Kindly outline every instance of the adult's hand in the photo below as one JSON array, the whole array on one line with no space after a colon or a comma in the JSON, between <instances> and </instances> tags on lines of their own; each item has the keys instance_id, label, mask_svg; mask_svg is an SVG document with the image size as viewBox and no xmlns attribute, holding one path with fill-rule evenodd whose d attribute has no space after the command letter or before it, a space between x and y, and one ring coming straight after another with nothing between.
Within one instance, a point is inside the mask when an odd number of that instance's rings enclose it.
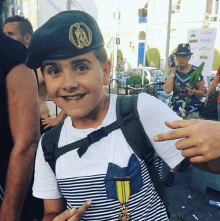
<instances>
[{"instance_id":1,"label":"adult's hand","mask_svg":"<svg viewBox=\"0 0 220 221\"><path fill-rule=\"evenodd\" d=\"M209 98L209 96L207 95L205 100L204 105L207 105Z\"/></svg>"},{"instance_id":2,"label":"adult's hand","mask_svg":"<svg viewBox=\"0 0 220 221\"><path fill-rule=\"evenodd\" d=\"M195 89L187 88L188 92L188 95L191 96L195 94L196 92L196 90Z\"/></svg>"},{"instance_id":3,"label":"adult's hand","mask_svg":"<svg viewBox=\"0 0 220 221\"><path fill-rule=\"evenodd\" d=\"M170 67L170 62L168 60L168 69L170 70L171 74L175 74L176 70L176 67Z\"/></svg>"},{"instance_id":4,"label":"adult's hand","mask_svg":"<svg viewBox=\"0 0 220 221\"><path fill-rule=\"evenodd\" d=\"M92 202L93 201L89 200L85 202L80 208L76 209L75 208L68 210L66 210L62 213L53 219L53 221L67 221L65 220L72 221L80 221L81 218L87 209L91 206Z\"/></svg>"},{"instance_id":5,"label":"adult's hand","mask_svg":"<svg viewBox=\"0 0 220 221\"><path fill-rule=\"evenodd\" d=\"M42 125L46 126L43 128L46 129L50 127L53 127L57 125L67 117L67 115L62 109L61 111L56 117L48 116L45 117L41 116L42 121Z\"/></svg>"},{"instance_id":6,"label":"adult's hand","mask_svg":"<svg viewBox=\"0 0 220 221\"><path fill-rule=\"evenodd\" d=\"M165 122L165 124L173 130L169 132L157 135L154 137L154 141L158 142L159 141L171 140L176 139L182 139L176 142L176 148L182 151L182 156L189 158L192 163L200 163L209 162L220 158L220 123L216 121L200 120L182 120L184 121Z\"/></svg>"},{"instance_id":7,"label":"adult's hand","mask_svg":"<svg viewBox=\"0 0 220 221\"><path fill-rule=\"evenodd\" d=\"M56 117L49 116L47 117L42 117L42 121L41 119L42 124L44 127L44 129L48 129L47 128L56 126L59 122Z\"/></svg>"}]
</instances>

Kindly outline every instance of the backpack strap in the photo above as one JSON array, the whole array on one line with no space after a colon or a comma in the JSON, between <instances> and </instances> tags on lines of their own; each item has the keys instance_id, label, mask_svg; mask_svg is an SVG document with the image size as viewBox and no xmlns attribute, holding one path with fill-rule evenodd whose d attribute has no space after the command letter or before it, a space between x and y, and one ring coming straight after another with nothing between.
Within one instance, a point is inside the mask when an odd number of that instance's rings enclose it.
<instances>
[{"instance_id":1,"label":"backpack strap","mask_svg":"<svg viewBox=\"0 0 220 221\"><path fill-rule=\"evenodd\" d=\"M62 147L57 149L54 154L55 160L62 155L72 150L77 149L77 152L80 158L83 156L83 155L87 150L90 145L98 141L104 137L105 137L110 133L115 130L119 128L123 122L116 121L111 124L105 127L103 127L95 131L94 131L87 135L88 136L84 138L75 142L68 144Z\"/></svg>"},{"instance_id":2,"label":"backpack strap","mask_svg":"<svg viewBox=\"0 0 220 221\"><path fill-rule=\"evenodd\" d=\"M119 128L125 122L123 121L117 121L116 119L116 121L109 125L101 128L88 134L87 137L72 143L66 145L61 148L58 148L58 144L61 130L63 125L63 122L59 124L44 134L44 135L41 142L44 154L45 161L49 164L54 173L55 173L55 167L56 161L59 157L68 152L72 150L76 149L80 159L87 150L90 145L98 141L102 138L106 136L113 131Z\"/></svg>"},{"instance_id":3,"label":"backpack strap","mask_svg":"<svg viewBox=\"0 0 220 221\"><path fill-rule=\"evenodd\" d=\"M44 154L45 161L49 164L51 168L55 175L55 163L56 163L54 154L55 150L59 149L58 148L58 145L60 134L64 121L63 121L45 133L42 138L41 143Z\"/></svg>"},{"instance_id":4,"label":"backpack strap","mask_svg":"<svg viewBox=\"0 0 220 221\"><path fill-rule=\"evenodd\" d=\"M138 96L118 96L117 101L116 109L117 119L126 118L124 119L133 117L133 120L127 122L127 124L122 125L121 128L122 132L126 139L126 140L138 157L145 161L145 163L148 169L149 174L157 192L159 196L163 202L168 212L168 203L165 189L153 163L154 155L155 151L147 135L139 118L139 115L137 109L137 102Z\"/></svg>"}]
</instances>

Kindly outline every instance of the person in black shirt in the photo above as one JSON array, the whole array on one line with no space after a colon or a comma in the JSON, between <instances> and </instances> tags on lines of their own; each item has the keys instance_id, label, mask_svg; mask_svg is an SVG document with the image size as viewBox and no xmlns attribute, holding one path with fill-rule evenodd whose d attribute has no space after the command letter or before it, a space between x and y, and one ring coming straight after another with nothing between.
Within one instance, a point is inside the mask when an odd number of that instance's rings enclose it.
<instances>
[{"instance_id":1,"label":"person in black shirt","mask_svg":"<svg viewBox=\"0 0 220 221\"><path fill-rule=\"evenodd\" d=\"M45 84L45 82L41 72L40 69L36 69L38 70L35 70L39 83L39 89L40 107L40 111L41 121L40 128L41 134L45 133L47 131L52 127L56 126L58 124L66 118L66 115L64 111L62 111L56 116L58 117L52 117L50 113L49 107L47 102L48 94ZM25 46L25 50L28 48L31 38L33 34L33 29L31 24L26 18L16 15L15 16L7 18L4 23L3 28L4 33L8 36L20 42Z\"/></svg>"},{"instance_id":2,"label":"person in black shirt","mask_svg":"<svg viewBox=\"0 0 220 221\"><path fill-rule=\"evenodd\" d=\"M39 128L39 101L36 77L35 77L34 72L25 66L24 62L26 58L26 53L22 44L8 37L0 30L0 105L0 135L1 139L0 170L0 192L1 196L0 219L1 221L20 220L22 208L29 185L33 170L33 165L38 142L40 137ZM3 4L4 0L0 0L0 12L2 12Z\"/></svg>"}]
</instances>

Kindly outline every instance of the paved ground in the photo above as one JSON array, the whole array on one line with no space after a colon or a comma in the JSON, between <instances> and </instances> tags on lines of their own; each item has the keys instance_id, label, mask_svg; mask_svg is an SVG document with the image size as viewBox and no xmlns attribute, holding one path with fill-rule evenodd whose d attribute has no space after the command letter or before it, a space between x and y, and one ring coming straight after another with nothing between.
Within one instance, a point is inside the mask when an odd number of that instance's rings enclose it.
<instances>
[{"instance_id":1,"label":"paved ground","mask_svg":"<svg viewBox=\"0 0 220 221\"><path fill-rule=\"evenodd\" d=\"M175 179L175 184L171 187L166 187L169 204L169 210L172 212L179 212L183 215L184 221L197 221L195 220L204 221L216 221L220 220L220 209L208 206L204 203L208 199L216 200L220 201L220 192L207 188L206 195L193 190L190 187L191 183L192 167L189 171L181 173L177 171ZM164 163L163 172L163 176L164 178L169 170L168 166ZM169 221L176 221L181 219L175 219L173 218Z\"/></svg>"}]
</instances>

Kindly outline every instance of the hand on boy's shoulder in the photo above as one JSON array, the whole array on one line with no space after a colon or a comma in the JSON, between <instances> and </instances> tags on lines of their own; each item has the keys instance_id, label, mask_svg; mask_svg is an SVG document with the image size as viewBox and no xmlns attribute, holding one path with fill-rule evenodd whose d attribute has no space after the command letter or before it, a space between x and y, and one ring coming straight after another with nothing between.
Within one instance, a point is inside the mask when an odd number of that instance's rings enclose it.
<instances>
[{"instance_id":1,"label":"hand on boy's shoulder","mask_svg":"<svg viewBox=\"0 0 220 221\"><path fill-rule=\"evenodd\" d=\"M80 221L81 219L81 218L88 208L91 206L92 202L93 201L89 200L85 202L82 206L77 209L73 208L69 210L66 210L62 213L53 219L53 221L67 221L65 220L72 221Z\"/></svg>"}]
</instances>

